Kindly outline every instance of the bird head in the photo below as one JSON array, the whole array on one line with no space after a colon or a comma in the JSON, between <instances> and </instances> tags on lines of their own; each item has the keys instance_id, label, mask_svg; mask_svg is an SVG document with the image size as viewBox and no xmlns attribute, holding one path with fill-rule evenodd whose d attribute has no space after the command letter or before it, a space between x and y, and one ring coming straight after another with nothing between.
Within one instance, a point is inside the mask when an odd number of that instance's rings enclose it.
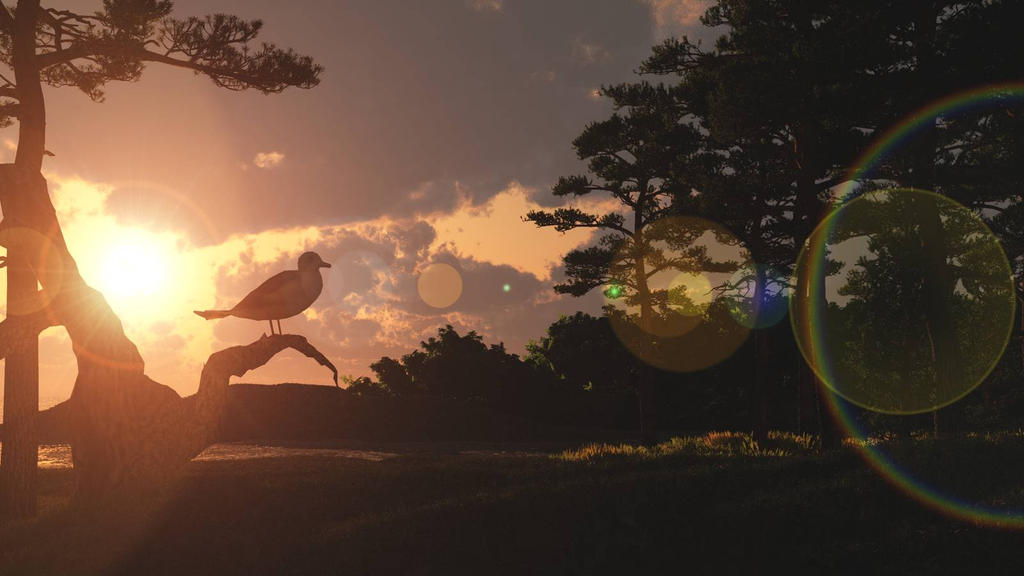
<instances>
[{"instance_id":1,"label":"bird head","mask_svg":"<svg viewBox=\"0 0 1024 576\"><path fill-rule=\"evenodd\" d=\"M332 266L328 263L324 262L318 254L314 252L305 252L299 257L298 264L298 270L308 269L329 268Z\"/></svg>"}]
</instances>

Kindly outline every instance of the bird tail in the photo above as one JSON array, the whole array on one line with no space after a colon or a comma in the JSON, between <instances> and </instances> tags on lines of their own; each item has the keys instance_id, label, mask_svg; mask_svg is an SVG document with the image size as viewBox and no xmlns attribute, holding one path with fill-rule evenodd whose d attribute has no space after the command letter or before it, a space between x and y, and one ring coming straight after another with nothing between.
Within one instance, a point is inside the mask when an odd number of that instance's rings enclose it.
<instances>
[{"instance_id":1,"label":"bird tail","mask_svg":"<svg viewBox=\"0 0 1024 576\"><path fill-rule=\"evenodd\" d=\"M195 310L194 313L207 320L227 317L227 316L231 315L231 311L227 310Z\"/></svg>"}]
</instances>

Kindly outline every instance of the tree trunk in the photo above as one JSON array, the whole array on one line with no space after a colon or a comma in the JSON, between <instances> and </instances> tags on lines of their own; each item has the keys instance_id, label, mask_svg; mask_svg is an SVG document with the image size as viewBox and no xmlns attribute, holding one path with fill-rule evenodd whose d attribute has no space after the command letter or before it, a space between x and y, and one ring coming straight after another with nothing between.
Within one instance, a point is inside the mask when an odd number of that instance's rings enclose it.
<instances>
[{"instance_id":1,"label":"tree trunk","mask_svg":"<svg viewBox=\"0 0 1024 576\"><path fill-rule=\"evenodd\" d=\"M817 398L817 411L819 427L820 448L823 450L832 450L840 448L842 444L843 432L838 425L832 409L829 395L834 393L819 380L816 388Z\"/></svg>"},{"instance_id":2,"label":"tree trunk","mask_svg":"<svg viewBox=\"0 0 1024 576\"><path fill-rule=\"evenodd\" d=\"M755 371L753 381L754 389L752 397L753 439L760 444L768 440L767 382L767 373L769 361L768 337L765 329L754 329Z\"/></svg>"},{"instance_id":3,"label":"tree trunk","mask_svg":"<svg viewBox=\"0 0 1024 576\"><path fill-rule=\"evenodd\" d=\"M645 228L647 224L643 216L645 204L648 200L645 193L640 192L634 214L634 229L632 238L635 252L634 273L640 306L640 315L639 320L642 340L641 345L638 392L641 440L644 445L651 446L657 443L657 383L651 369L647 364L653 356L655 348L658 344L652 328L653 310L646 269L647 248L645 238ZM648 181L640 181L638 186L643 192L647 189Z\"/></svg>"},{"instance_id":4,"label":"tree trunk","mask_svg":"<svg viewBox=\"0 0 1024 576\"><path fill-rule=\"evenodd\" d=\"M798 219L803 225L803 237L810 240L810 244L825 240L811 238L817 226L826 215L826 207L819 198L819 191L816 182L818 160L814 152L818 137L818 127L808 120L797 124L794 143L795 161L797 168L797 201ZM813 400L813 407L822 449L831 449L839 446L842 434L832 416L828 404L830 391L808 364L801 369L801 379L805 379L809 398L803 396L801 400ZM812 317L822 315L827 308L824 274L816 278L809 277L813 266L806 261L797 272L797 286L807 301L807 306L813 309ZM805 354L811 358L815 358L814 341L814 324L811 319L798 317L796 322L800 340L806 348Z\"/></svg>"},{"instance_id":5,"label":"tree trunk","mask_svg":"<svg viewBox=\"0 0 1024 576\"><path fill-rule=\"evenodd\" d=\"M12 334L11 350L6 359L4 370L4 431L0 471L0 512L16 517L30 517L36 514L36 487L38 444L35 422L39 404L38 381L38 338L34 331L22 330ZM23 313L26 301L36 294L36 281L24 250L9 248L6 261L8 277L7 309L9 318Z\"/></svg>"},{"instance_id":6,"label":"tree trunk","mask_svg":"<svg viewBox=\"0 0 1024 576\"><path fill-rule=\"evenodd\" d=\"M922 281L935 371L935 397L937 401L963 382L962 367L952 314L955 280L948 270L945 233L937 200L933 198L920 198L915 201L920 214L920 236L926 259ZM941 87L937 83L936 40L938 14L935 5L922 2L915 17L913 42L916 60L915 81L918 92L911 104L912 109L925 105ZM935 163L938 138L934 118L921 131L912 148L910 184L913 188L936 192ZM954 431L955 411L947 410L941 416L938 410L933 410L933 436L938 438Z\"/></svg>"},{"instance_id":7,"label":"tree trunk","mask_svg":"<svg viewBox=\"0 0 1024 576\"><path fill-rule=\"evenodd\" d=\"M34 423L38 408L38 335L15 330L17 341L10 349L5 365L4 420L8 432L3 445L0 469L0 507L13 515L22 517L34 515L36 507L36 490L35 485L38 443ZM20 0L16 8L16 17L12 37L12 66L17 87L19 135L15 164L26 174L40 172L45 146L45 110L35 51L36 20L39 9L39 0ZM20 179L4 178L0 183L0 202L4 214L3 227L5 232L16 231L6 244L8 269L7 313L9 318L24 314L30 309L37 294L36 261L33 244L18 228L28 226L25 215L18 209L17 201L7 201L20 195Z\"/></svg>"},{"instance_id":8,"label":"tree trunk","mask_svg":"<svg viewBox=\"0 0 1024 576\"><path fill-rule=\"evenodd\" d=\"M770 359L769 340L766 327L758 326L758 320L764 314L767 301L767 283L768 279L764 265L755 263L756 272L752 326L753 331L755 363L754 370L752 402L753 430L753 439L759 443L766 442L768 435L767 402L767 375Z\"/></svg>"},{"instance_id":9,"label":"tree trunk","mask_svg":"<svg viewBox=\"0 0 1024 576\"><path fill-rule=\"evenodd\" d=\"M796 357L797 417L797 430L801 433L816 433L816 411L815 375L799 352L797 352Z\"/></svg>"},{"instance_id":10,"label":"tree trunk","mask_svg":"<svg viewBox=\"0 0 1024 576\"><path fill-rule=\"evenodd\" d=\"M652 377L651 370L645 365L641 364L640 371L640 379L638 393L640 418L641 442L647 446L653 446L658 442L657 427L657 385Z\"/></svg>"}]
</instances>

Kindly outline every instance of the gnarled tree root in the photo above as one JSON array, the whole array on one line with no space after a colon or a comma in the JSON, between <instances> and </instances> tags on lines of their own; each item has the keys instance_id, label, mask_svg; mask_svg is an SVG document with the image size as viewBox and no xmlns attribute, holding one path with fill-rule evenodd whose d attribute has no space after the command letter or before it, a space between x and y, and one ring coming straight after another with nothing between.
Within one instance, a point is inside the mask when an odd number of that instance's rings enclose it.
<instances>
[{"instance_id":1,"label":"gnarled tree root","mask_svg":"<svg viewBox=\"0 0 1024 576\"><path fill-rule=\"evenodd\" d=\"M87 500L102 499L111 491L136 491L163 484L215 440L227 400L229 379L264 365L278 353L289 348L298 351L330 369L337 385L337 370L329 360L301 335L274 335L263 337L247 345L228 348L212 354L203 368L197 394L182 399L172 390L153 381L143 374L138 374L115 396L104 390L97 398L85 398L81 393L81 375L71 400L73 460L78 481L78 498ZM119 399L119 406L110 405L108 399Z\"/></svg>"},{"instance_id":2,"label":"gnarled tree root","mask_svg":"<svg viewBox=\"0 0 1024 576\"><path fill-rule=\"evenodd\" d=\"M294 349L331 370L336 387L338 383L338 370L319 350L300 335L277 334L263 337L247 345L230 347L212 354L203 368L197 393L183 399L172 389L149 378L134 366L99 364L109 370L104 380L98 380L92 362L79 360L80 372L72 398L66 402L76 476L78 483L77 498L84 503L99 501L111 493L136 492L160 486L175 477L184 464L214 442L226 404L230 376L240 376L267 363L277 354L287 349ZM0 359L23 339L53 325L44 313L0 322ZM76 349L77 354L92 358L91 354Z\"/></svg>"}]
</instances>

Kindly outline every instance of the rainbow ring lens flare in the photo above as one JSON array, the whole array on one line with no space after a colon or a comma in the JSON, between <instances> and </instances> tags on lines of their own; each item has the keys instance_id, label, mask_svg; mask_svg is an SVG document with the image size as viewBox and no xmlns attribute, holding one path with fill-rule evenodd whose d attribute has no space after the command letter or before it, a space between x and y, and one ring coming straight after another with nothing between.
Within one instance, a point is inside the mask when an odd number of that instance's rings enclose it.
<instances>
[{"instance_id":1,"label":"rainbow ring lens flare","mask_svg":"<svg viewBox=\"0 0 1024 576\"><path fill-rule=\"evenodd\" d=\"M975 525L1014 530L1024 529L1024 503L1012 468L997 464L1019 453L1024 434L1017 432L975 433L942 442L942 449L963 452L951 461L975 461L972 466L952 468L936 464L933 450L919 450L909 434L891 436L892 427L908 430L937 427L939 422L967 414L973 408L962 404L924 416L906 416L908 405L916 404L919 409L950 403L977 387L999 361L1012 328L1014 284L1002 247L978 216L991 217L992 213L970 211L949 198L960 198L970 205L977 204L988 180L959 182L937 187L942 196L925 191L900 189L900 182L886 172L920 141L919 136L957 122L989 127L993 122L1012 123L1024 113L1024 82L982 86L941 97L894 124L870 145L834 192L840 206L819 227L801 255L791 302L792 325L804 356L828 387L838 386L851 395L861 394L855 383L838 380L859 363L848 358L842 367L836 354L849 354L818 324L841 317L825 307L830 295L838 308L847 307L854 298L905 300L907 295L866 288L905 286L927 295L928 288L907 281L909 277L931 278L933 287L942 276L922 265L929 254L936 263L942 255L946 265L938 269L981 272L980 280L959 278L945 294L945 304L937 296L928 307L939 322L925 327L940 347L960 344L968 347L953 354L968 362L941 375L950 361L932 355L933 342L905 342L889 334L882 338L907 353L907 368L885 360L872 370L896 372L900 381L924 383L929 390L906 390L895 393L869 395L864 403L891 409L892 416L867 409L834 393L825 393L828 408L859 454L882 478L915 501L943 515ZM907 252L891 253L884 247L899 241L900 230L884 231L874 224L874 247L869 237L840 248L844 237L859 226L857 218L880 211L885 218L907 216L898 226L905 231L929 219L933 225L926 237L940 231L972 230L937 250L919 244ZM848 265L852 253L859 250L865 261L853 260L854 288L841 296L835 282L849 280L849 273L829 271L826 255L845 251ZM842 340L857 346L868 344L887 355L878 342L846 330ZM843 213L866 188L871 194L858 209ZM1003 155L1010 163L1001 169L1020 171L1019 155ZM942 160L956 164L965 160L955 152ZM902 313L920 325L931 318ZM913 265L916 259L918 269L893 267L900 261ZM1018 197L1019 191L1001 191L997 195ZM954 330L942 333L943 317ZM878 319L878 312L865 311L864 317ZM878 333L878 326L867 326L864 331ZM970 325L971 317L988 328ZM864 184L883 183L873 190ZM981 333L979 342L967 341ZM886 278L885 269L897 273ZM940 227L934 227L936 211Z\"/></svg>"}]
</instances>

